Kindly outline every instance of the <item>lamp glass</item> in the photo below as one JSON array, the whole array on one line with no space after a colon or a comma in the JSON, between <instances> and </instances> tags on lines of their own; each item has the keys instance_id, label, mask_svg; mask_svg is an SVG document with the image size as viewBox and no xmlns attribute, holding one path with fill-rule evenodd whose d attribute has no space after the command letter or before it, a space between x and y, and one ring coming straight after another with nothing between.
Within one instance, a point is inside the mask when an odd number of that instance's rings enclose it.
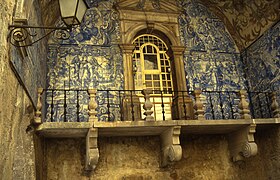
<instances>
[{"instance_id":1,"label":"lamp glass","mask_svg":"<svg viewBox=\"0 0 280 180\"><path fill-rule=\"evenodd\" d=\"M83 0L79 0L78 7L76 15L76 17L79 22L80 24L86 12L87 8L87 7L84 1Z\"/></svg>"},{"instance_id":2,"label":"lamp glass","mask_svg":"<svg viewBox=\"0 0 280 180\"><path fill-rule=\"evenodd\" d=\"M61 16L62 19L67 26L75 25L80 24L87 9L87 5L85 4L84 0L59 0L59 1Z\"/></svg>"}]
</instances>

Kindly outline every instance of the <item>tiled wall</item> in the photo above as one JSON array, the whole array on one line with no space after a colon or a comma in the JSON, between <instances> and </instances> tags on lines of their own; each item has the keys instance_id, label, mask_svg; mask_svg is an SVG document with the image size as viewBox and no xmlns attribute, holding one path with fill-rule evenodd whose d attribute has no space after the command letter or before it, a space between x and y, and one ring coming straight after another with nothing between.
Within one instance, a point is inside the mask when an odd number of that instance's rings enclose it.
<instances>
[{"instance_id":1,"label":"tiled wall","mask_svg":"<svg viewBox=\"0 0 280 180\"><path fill-rule=\"evenodd\" d=\"M181 38L187 48L185 54L185 68L189 89L191 90L199 88L203 90L238 90L244 88L244 80L242 73L241 65L239 59L239 53L234 43L221 20L220 20L212 14L201 4L191 1L182 1L181 4L185 11L179 18L181 35Z\"/></svg>"},{"instance_id":2,"label":"tiled wall","mask_svg":"<svg viewBox=\"0 0 280 180\"><path fill-rule=\"evenodd\" d=\"M279 85L279 24L274 27L259 40L246 50L241 59L238 50L225 27L221 21L207 10L204 6L194 1L180 1L179 5L183 7L184 11L179 18L181 38L182 43L187 47L184 55L185 69L188 89L193 90L199 88L203 90L214 91L236 91L242 89L246 89L246 82L244 77L248 78L249 86L253 89L265 90L261 87L267 87L271 84L275 90ZM49 40L50 45L48 61L48 70L47 81L50 88L62 89L66 88L75 89L86 89L90 87L96 88L101 90L112 89L116 90L123 89L123 73L122 54L116 42L120 39L118 15L113 8L113 1L99 1L97 9L94 4L88 11L82 24L71 32L71 39L58 42L54 37ZM87 102L87 93L81 94L82 100L85 104L80 108L82 113L81 121L86 120ZM63 110L63 103L58 104L53 115L56 120L62 120ZM99 110L106 114L107 110L104 98L97 98ZM56 93L53 98L55 102L63 101L64 94ZM112 110L111 116L111 120L119 119L119 110ZM71 112L75 113L76 106L68 106L67 112ZM206 114L207 119L213 119L213 115L209 114L210 109L205 107L209 115ZM112 98L112 102L119 102L118 98L112 94L109 95L117 98ZM106 120L105 116L99 114L99 120ZM218 104L217 96L213 96L212 100ZM50 120L50 108L48 108L48 116L47 120ZM221 114L217 111L215 116L221 118ZM74 94L67 94L67 97L78 96ZM209 104L209 97L206 93L206 100ZM224 106L226 109L229 106L227 101ZM243 66L247 67L245 75ZM100 97L105 97L105 94L99 94ZM221 95L223 99L226 99L226 95ZM235 95L230 103L234 103ZM49 107L52 99L48 99ZM242 58L244 63L240 62Z\"/></svg>"},{"instance_id":3,"label":"tiled wall","mask_svg":"<svg viewBox=\"0 0 280 180\"><path fill-rule=\"evenodd\" d=\"M209 12L205 6L193 1L180 1L181 5L184 9L184 13L179 18L181 37L182 41L186 47L185 55L185 68L187 83L188 90L200 89L204 91L237 91L245 88L245 83L242 65L240 61L240 54L237 48L221 20ZM237 105L239 101L236 93L209 93L203 92L206 113L206 119L230 119L239 118L239 114L237 110Z\"/></svg>"},{"instance_id":4,"label":"tiled wall","mask_svg":"<svg viewBox=\"0 0 280 180\"><path fill-rule=\"evenodd\" d=\"M123 72L122 55L118 46L115 42L119 40L119 25L117 13L112 8L113 5L112 1L105 1L98 4L98 8L96 8L94 2L89 10L88 10L80 27L74 28L71 33L71 37L67 40L59 41L53 36L49 41L50 44L48 62L48 71L47 80L49 88L60 89L82 89L95 88L101 90L107 89L114 90L123 89ZM55 111L53 113L53 119L56 121L62 121L63 119L64 108L63 104L64 92L54 92L54 97L52 101L51 96L51 90L48 93L48 106L47 121L51 121L51 111L50 107L53 101ZM77 111L76 103L76 92L66 92L67 102L67 112L70 118L72 113L74 116ZM85 121L87 118L87 109L88 97L87 92L80 92L80 121ZM99 98L97 99L99 107L98 107L97 111L107 112L106 111L104 99L99 97L104 96L105 91L103 94L98 94ZM114 120L116 115L112 113L112 120ZM114 98L111 102L118 101L118 98ZM71 121L76 121L76 117L75 119L66 118ZM104 119L99 113L99 119Z\"/></svg>"},{"instance_id":5,"label":"tiled wall","mask_svg":"<svg viewBox=\"0 0 280 180\"><path fill-rule=\"evenodd\" d=\"M280 86L280 21L271 28L260 38L242 53L242 58L244 62L246 69L246 74L250 90L255 91L262 91L271 90L269 91L275 90L279 92Z\"/></svg>"},{"instance_id":6,"label":"tiled wall","mask_svg":"<svg viewBox=\"0 0 280 180\"><path fill-rule=\"evenodd\" d=\"M278 22L266 32L258 40L245 50L242 54L242 59L244 63L246 77L249 90L254 92L269 92L276 91L278 103L280 103L280 23ZM270 101L270 98L258 95L258 96L253 92L250 98L254 105L254 113L258 116L270 116L268 109L270 107L264 106L266 105L260 106L256 104L265 104L266 101ZM267 103L271 105L271 102Z\"/></svg>"}]
</instances>

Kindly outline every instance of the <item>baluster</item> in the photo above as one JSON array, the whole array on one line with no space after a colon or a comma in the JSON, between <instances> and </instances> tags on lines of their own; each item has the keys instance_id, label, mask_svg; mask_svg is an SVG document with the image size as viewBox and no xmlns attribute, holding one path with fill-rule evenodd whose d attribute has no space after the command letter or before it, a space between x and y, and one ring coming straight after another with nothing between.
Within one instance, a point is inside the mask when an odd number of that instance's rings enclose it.
<instances>
[{"instance_id":1,"label":"baluster","mask_svg":"<svg viewBox=\"0 0 280 180\"><path fill-rule=\"evenodd\" d=\"M194 107L196 111L195 114L198 120L205 120L205 112L204 107L202 101L201 95L202 91L197 89L195 91L194 89L195 103Z\"/></svg>"},{"instance_id":2,"label":"baluster","mask_svg":"<svg viewBox=\"0 0 280 180\"><path fill-rule=\"evenodd\" d=\"M272 103L271 104L271 108L273 115L274 118L280 118L280 108L278 103L277 100L276 92L272 92L270 95Z\"/></svg>"},{"instance_id":3,"label":"baluster","mask_svg":"<svg viewBox=\"0 0 280 180\"><path fill-rule=\"evenodd\" d=\"M165 114L164 105L163 96L163 92L161 90L161 101L162 105L161 103L163 117L163 120L165 120Z\"/></svg>"},{"instance_id":4,"label":"baluster","mask_svg":"<svg viewBox=\"0 0 280 180\"><path fill-rule=\"evenodd\" d=\"M90 97L88 98L90 98L89 101L88 109L89 111L88 110L89 118L89 122L93 122L98 121L98 119L96 115L98 113L96 112L97 104L95 99L96 97L96 89L88 89L88 93Z\"/></svg>"},{"instance_id":5,"label":"baluster","mask_svg":"<svg viewBox=\"0 0 280 180\"><path fill-rule=\"evenodd\" d=\"M152 92L152 90L148 89L144 89L143 91L142 89L142 93L144 96L145 102L143 106L144 111L145 109L144 115L147 117L143 118L147 121L155 121L154 117L151 114L154 112L150 109L152 109L153 105L150 100L150 95Z\"/></svg>"},{"instance_id":6,"label":"baluster","mask_svg":"<svg viewBox=\"0 0 280 180\"><path fill-rule=\"evenodd\" d=\"M239 107L241 112L240 112L242 120L243 119L251 119L250 111L249 108L249 104L246 99L246 96L247 94L245 90L240 90L239 95L240 93L240 100Z\"/></svg>"},{"instance_id":7,"label":"baluster","mask_svg":"<svg viewBox=\"0 0 280 180\"><path fill-rule=\"evenodd\" d=\"M43 88L38 88L38 92L37 90L38 95L37 104L37 108L36 110L34 119L33 124L41 124L42 122L41 116L42 114L41 109L42 111L42 98Z\"/></svg>"}]
</instances>

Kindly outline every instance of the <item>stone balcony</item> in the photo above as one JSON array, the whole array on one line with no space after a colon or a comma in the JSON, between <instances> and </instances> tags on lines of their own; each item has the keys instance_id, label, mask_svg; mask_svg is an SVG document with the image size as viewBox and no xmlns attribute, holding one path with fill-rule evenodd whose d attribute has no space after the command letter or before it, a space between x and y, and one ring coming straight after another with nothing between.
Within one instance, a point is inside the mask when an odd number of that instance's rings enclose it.
<instances>
[{"instance_id":1,"label":"stone balcony","mask_svg":"<svg viewBox=\"0 0 280 180\"><path fill-rule=\"evenodd\" d=\"M179 138L181 134L226 134L228 138L229 147L233 161L240 161L257 153L257 145L254 140L254 135L255 131L261 128L268 128L280 123L280 113L275 93L247 92L242 90L238 92L203 92L199 90L192 92L168 92L145 90L141 91L107 90L96 91L95 89L83 90L48 90L38 89L38 105L33 124L38 135L48 138L69 138L84 137L86 141L86 169L90 171L94 169L98 161L99 154L97 142L99 136L161 136L161 141L162 151L161 166L165 166L181 159L182 151Z\"/></svg>"}]
</instances>

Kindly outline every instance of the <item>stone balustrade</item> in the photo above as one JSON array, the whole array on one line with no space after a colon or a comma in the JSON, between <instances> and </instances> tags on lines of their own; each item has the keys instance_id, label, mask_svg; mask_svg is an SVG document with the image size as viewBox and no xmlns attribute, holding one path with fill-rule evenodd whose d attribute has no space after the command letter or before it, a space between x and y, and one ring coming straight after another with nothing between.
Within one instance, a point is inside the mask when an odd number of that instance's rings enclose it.
<instances>
[{"instance_id":1,"label":"stone balustrade","mask_svg":"<svg viewBox=\"0 0 280 180\"><path fill-rule=\"evenodd\" d=\"M42 89L44 88L38 88L37 93L38 98L37 101L37 105L34 119L33 124L37 125L42 123L42 116L41 118L42 112L41 113L42 107L42 95L44 90Z\"/></svg>"}]
</instances>

